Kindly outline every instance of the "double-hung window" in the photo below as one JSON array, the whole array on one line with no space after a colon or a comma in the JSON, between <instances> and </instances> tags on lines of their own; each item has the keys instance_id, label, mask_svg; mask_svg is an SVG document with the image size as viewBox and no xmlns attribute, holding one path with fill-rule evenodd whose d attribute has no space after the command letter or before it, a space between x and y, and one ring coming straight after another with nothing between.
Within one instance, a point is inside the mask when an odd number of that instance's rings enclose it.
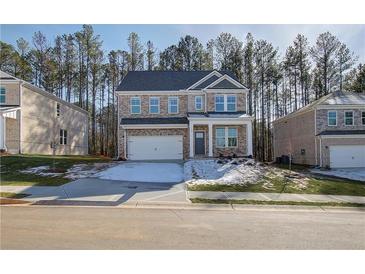
<instances>
[{"instance_id":1,"label":"double-hung window","mask_svg":"<svg viewBox=\"0 0 365 274\"><path fill-rule=\"evenodd\" d=\"M346 126L350 126L354 125L354 122L353 111L345 111L344 115L345 123Z\"/></svg>"},{"instance_id":2,"label":"double-hung window","mask_svg":"<svg viewBox=\"0 0 365 274\"><path fill-rule=\"evenodd\" d=\"M60 130L60 145L67 145L67 130L61 129Z\"/></svg>"},{"instance_id":3,"label":"double-hung window","mask_svg":"<svg viewBox=\"0 0 365 274\"><path fill-rule=\"evenodd\" d=\"M215 98L215 111L217 112L221 112L225 111L225 105L224 100L225 102L224 98L226 98L222 95L216 95Z\"/></svg>"},{"instance_id":4,"label":"double-hung window","mask_svg":"<svg viewBox=\"0 0 365 274\"><path fill-rule=\"evenodd\" d=\"M361 117L362 121L362 125L365 125L365 111L363 111Z\"/></svg>"},{"instance_id":5,"label":"double-hung window","mask_svg":"<svg viewBox=\"0 0 365 274\"><path fill-rule=\"evenodd\" d=\"M0 87L0 104L5 104L6 102L6 91L4 87Z\"/></svg>"},{"instance_id":6,"label":"double-hung window","mask_svg":"<svg viewBox=\"0 0 365 274\"><path fill-rule=\"evenodd\" d=\"M335 111L328 111L328 126L336 126L337 124L337 112Z\"/></svg>"},{"instance_id":7,"label":"double-hung window","mask_svg":"<svg viewBox=\"0 0 365 274\"><path fill-rule=\"evenodd\" d=\"M219 147L225 147L225 128L216 128L216 146Z\"/></svg>"},{"instance_id":8,"label":"double-hung window","mask_svg":"<svg viewBox=\"0 0 365 274\"><path fill-rule=\"evenodd\" d=\"M160 101L159 97L150 97L149 102L149 112L152 114L156 114L160 113Z\"/></svg>"},{"instance_id":9,"label":"double-hung window","mask_svg":"<svg viewBox=\"0 0 365 274\"><path fill-rule=\"evenodd\" d=\"M231 112L235 112L236 110L236 96L234 95L227 95L227 111Z\"/></svg>"},{"instance_id":10,"label":"double-hung window","mask_svg":"<svg viewBox=\"0 0 365 274\"><path fill-rule=\"evenodd\" d=\"M198 111L202 111L203 109L203 101L202 103L203 97L201 96L195 96L195 110Z\"/></svg>"},{"instance_id":11,"label":"double-hung window","mask_svg":"<svg viewBox=\"0 0 365 274\"><path fill-rule=\"evenodd\" d=\"M235 127L218 127L220 128L216 128L216 146L219 147L237 147L238 140L237 139L238 135L237 128Z\"/></svg>"},{"instance_id":12,"label":"double-hung window","mask_svg":"<svg viewBox=\"0 0 365 274\"><path fill-rule=\"evenodd\" d=\"M130 100L131 110L131 114L140 114L141 112L141 104L140 97L132 97Z\"/></svg>"},{"instance_id":13,"label":"double-hung window","mask_svg":"<svg viewBox=\"0 0 365 274\"><path fill-rule=\"evenodd\" d=\"M215 111L218 112L235 112L237 107L236 100L236 95L216 95L215 98Z\"/></svg>"},{"instance_id":14,"label":"double-hung window","mask_svg":"<svg viewBox=\"0 0 365 274\"><path fill-rule=\"evenodd\" d=\"M168 97L168 113L170 113L174 114L178 113L178 97Z\"/></svg>"}]
</instances>

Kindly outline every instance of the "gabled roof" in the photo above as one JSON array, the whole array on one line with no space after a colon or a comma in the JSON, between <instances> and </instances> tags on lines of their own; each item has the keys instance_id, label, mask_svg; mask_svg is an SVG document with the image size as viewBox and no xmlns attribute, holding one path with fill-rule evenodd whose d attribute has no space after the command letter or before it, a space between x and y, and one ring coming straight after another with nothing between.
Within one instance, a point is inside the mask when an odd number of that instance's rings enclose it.
<instances>
[{"instance_id":1,"label":"gabled roof","mask_svg":"<svg viewBox=\"0 0 365 274\"><path fill-rule=\"evenodd\" d=\"M210 70L206 71L132 71L128 72L121 82L116 91L172 91L183 90L187 89L192 86L200 80L213 72L215 70ZM213 75L205 81L194 88L194 90L198 87L202 89L219 79L219 77ZM219 71L220 74L229 76L229 77L238 82L238 79L234 76L232 72L226 71Z\"/></svg>"},{"instance_id":2,"label":"gabled roof","mask_svg":"<svg viewBox=\"0 0 365 274\"><path fill-rule=\"evenodd\" d=\"M305 113L314 109L319 106L327 106L356 105L365 106L365 93L342 92L337 91L324 96L317 100L305 106L300 109L289 114L283 117L276 119L273 123L283 120L285 120L300 114Z\"/></svg>"}]
</instances>

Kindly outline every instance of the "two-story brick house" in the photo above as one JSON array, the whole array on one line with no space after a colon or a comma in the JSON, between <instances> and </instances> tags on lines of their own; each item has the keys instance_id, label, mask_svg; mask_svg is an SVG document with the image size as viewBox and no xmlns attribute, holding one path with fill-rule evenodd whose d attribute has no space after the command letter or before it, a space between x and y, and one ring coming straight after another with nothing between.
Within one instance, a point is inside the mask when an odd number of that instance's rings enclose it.
<instances>
[{"instance_id":1,"label":"two-story brick house","mask_svg":"<svg viewBox=\"0 0 365 274\"><path fill-rule=\"evenodd\" d=\"M231 72L211 71L140 71L130 72L126 75L117 89L119 126L118 131L119 146L118 153L121 158L133 160L168 159L184 159L196 157L217 157L221 155L242 156L252 156L252 117L246 114L248 89L235 78Z\"/></svg>"},{"instance_id":2,"label":"two-story brick house","mask_svg":"<svg viewBox=\"0 0 365 274\"><path fill-rule=\"evenodd\" d=\"M84 155L88 153L88 113L74 104L67 102L48 92L27 82L0 71L0 150L10 153L35 154L51 154L55 153L59 155Z\"/></svg>"},{"instance_id":3,"label":"two-story brick house","mask_svg":"<svg viewBox=\"0 0 365 274\"><path fill-rule=\"evenodd\" d=\"M323 97L299 110L277 120L273 122L273 133L274 153L275 157L279 157L283 155L291 155L293 163L335 168L352 167L365 167L365 93L336 92Z\"/></svg>"}]
</instances>

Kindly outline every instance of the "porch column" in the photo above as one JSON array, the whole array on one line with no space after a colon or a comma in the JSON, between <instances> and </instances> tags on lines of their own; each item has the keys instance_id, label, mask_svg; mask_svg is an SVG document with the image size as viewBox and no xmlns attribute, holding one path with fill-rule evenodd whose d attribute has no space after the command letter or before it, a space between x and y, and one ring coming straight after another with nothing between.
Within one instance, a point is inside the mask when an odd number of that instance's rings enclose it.
<instances>
[{"instance_id":1,"label":"porch column","mask_svg":"<svg viewBox=\"0 0 365 274\"><path fill-rule=\"evenodd\" d=\"M194 127L194 125L190 120L189 127L189 154L190 158L193 158L194 156L194 129L193 131Z\"/></svg>"},{"instance_id":2,"label":"porch column","mask_svg":"<svg viewBox=\"0 0 365 274\"><path fill-rule=\"evenodd\" d=\"M208 125L208 137L209 143L208 147L209 145L208 155L209 157L213 157L213 134L212 125L210 122Z\"/></svg>"},{"instance_id":3,"label":"porch column","mask_svg":"<svg viewBox=\"0 0 365 274\"><path fill-rule=\"evenodd\" d=\"M252 121L249 121L246 125L247 135L246 133L247 141L247 154L248 156L251 155L253 156L253 152L252 137Z\"/></svg>"}]
</instances>

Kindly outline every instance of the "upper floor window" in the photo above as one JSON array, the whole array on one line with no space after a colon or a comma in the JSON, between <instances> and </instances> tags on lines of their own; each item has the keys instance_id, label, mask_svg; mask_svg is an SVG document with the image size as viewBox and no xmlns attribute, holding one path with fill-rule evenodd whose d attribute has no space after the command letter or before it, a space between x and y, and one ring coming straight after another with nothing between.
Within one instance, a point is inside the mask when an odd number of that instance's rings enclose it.
<instances>
[{"instance_id":1,"label":"upper floor window","mask_svg":"<svg viewBox=\"0 0 365 274\"><path fill-rule=\"evenodd\" d=\"M215 98L215 111L219 112L223 112L225 108L224 103L224 96L222 95L216 95Z\"/></svg>"},{"instance_id":2,"label":"upper floor window","mask_svg":"<svg viewBox=\"0 0 365 274\"><path fill-rule=\"evenodd\" d=\"M362 125L365 125L365 111L363 111L362 114L361 118L362 120Z\"/></svg>"},{"instance_id":3,"label":"upper floor window","mask_svg":"<svg viewBox=\"0 0 365 274\"><path fill-rule=\"evenodd\" d=\"M200 111L203 110L202 96L195 96L195 109L196 111Z\"/></svg>"},{"instance_id":4,"label":"upper floor window","mask_svg":"<svg viewBox=\"0 0 365 274\"><path fill-rule=\"evenodd\" d=\"M149 112L152 114L158 114L160 111L160 101L159 97L150 97L149 108Z\"/></svg>"},{"instance_id":5,"label":"upper floor window","mask_svg":"<svg viewBox=\"0 0 365 274\"><path fill-rule=\"evenodd\" d=\"M130 102L131 108L131 114L140 114L141 112L141 102L139 97L132 97Z\"/></svg>"},{"instance_id":6,"label":"upper floor window","mask_svg":"<svg viewBox=\"0 0 365 274\"><path fill-rule=\"evenodd\" d=\"M58 118L60 115L60 105L58 102L56 105L56 114Z\"/></svg>"},{"instance_id":7,"label":"upper floor window","mask_svg":"<svg viewBox=\"0 0 365 274\"><path fill-rule=\"evenodd\" d=\"M63 145L67 145L67 130L61 129L60 130L60 144Z\"/></svg>"},{"instance_id":8,"label":"upper floor window","mask_svg":"<svg viewBox=\"0 0 365 274\"><path fill-rule=\"evenodd\" d=\"M168 97L168 113L178 113L178 97Z\"/></svg>"},{"instance_id":9,"label":"upper floor window","mask_svg":"<svg viewBox=\"0 0 365 274\"><path fill-rule=\"evenodd\" d=\"M233 112L236 111L236 96L234 95L228 95L227 98L227 111Z\"/></svg>"},{"instance_id":10,"label":"upper floor window","mask_svg":"<svg viewBox=\"0 0 365 274\"><path fill-rule=\"evenodd\" d=\"M337 124L337 112L335 111L328 111L328 126L336 126Z\"/></svg>"},{"instance_id":11,"label":"upper floor window","mask_svg":"<svg viewBox=\"0 0 365 274\"><path fill-rule=\"evenodd\" d=\"M224 112L226 111L231 112L235 112L236 110L236 95L216 95L215 98L215 111L220 112Z\"/></svg>"},{"instance_id":12,"label":"upper floor window","mask_svg":"<svg viewBox=\"0 0 365 274\"><path fill-rule=\"evenodd\" d=\"M345 125L350 125L350 126L354 124L354 122L353 111L345 111L344 120L345 118Z\"/></svg>"},{"instance_id":13,"label":"upper floor window","mask_svg":"<svg viewBox=\"0 0 365 274\"><path fill-rule=\"evenodd\" d=\"M5 104L6 102L6 91L4 87L0 87L0 104Z\"/></svg>"}]
</instances>

